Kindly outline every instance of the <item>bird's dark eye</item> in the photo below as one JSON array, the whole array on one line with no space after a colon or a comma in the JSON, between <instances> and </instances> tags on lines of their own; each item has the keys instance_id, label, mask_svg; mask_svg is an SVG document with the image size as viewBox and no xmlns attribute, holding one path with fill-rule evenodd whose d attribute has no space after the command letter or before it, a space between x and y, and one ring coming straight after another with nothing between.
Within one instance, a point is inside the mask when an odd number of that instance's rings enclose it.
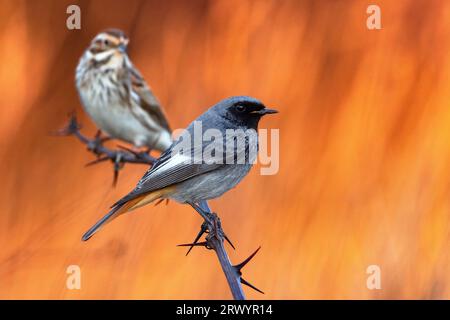
<instances>
[{"instance_id":1,"label":"bird's dark eye","mask_svg":"<svg viewBox=\"0 0 450 320\"><path fill-rule=\"evenodd\" d=\"M246 110L245 106L241 105L237 105L236 108L237 111L241 113L245 111Z\"/></svg>"},{"instance_id":2,"label":"bird's dark eye","mask_svg":"<svg viewBox=\"0 0 450 320\"><path fill-rule=\"evenodd\" d=\"M110 41L106 39L103 41L103 42L105 46L109 46L110 45Z\"/></svg>"}]
</instances>

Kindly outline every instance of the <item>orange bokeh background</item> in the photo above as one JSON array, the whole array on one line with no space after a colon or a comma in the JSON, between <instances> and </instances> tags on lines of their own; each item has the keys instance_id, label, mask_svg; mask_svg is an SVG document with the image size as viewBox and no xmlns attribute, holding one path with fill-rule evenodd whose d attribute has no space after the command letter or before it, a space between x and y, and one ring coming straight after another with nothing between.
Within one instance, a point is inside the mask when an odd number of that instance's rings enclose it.
<instances>
[{"instance_id":1,"label":"orange bokeh background","mask_svg":"<svg viewBox=\"0 0 450 320\"><path fill-rule=\"evenodd\" d=\"M202 220L191 208L172 202L167 206L147 206L114 221L86 244L79 237L121 196L129 191L147 168L141 165L126 165L116 188L111 188L112 172L110 163L87 168L83 165L94 158L74 137L60 138L48 134L65 123L69 111L76 110L84 126L83 132L93 135L96 129L82 111L74 85L74 72L78 59L94 34L107 27L123 28L131 38L130 55L164 105L173 128L182 128L219 99L233 95L253 95L281 112L262 121L261 128L280 128L280 172L273 176L261 176L257 167L239 186L211 204L238 250L229 252L233 262L240 262L261 244L262 249L244 271L245 278L266 292L264 296L245 288L249 299L311 299L450 298L449 251L450 177L450 2L421 0L375 1L382 9L382 30L369 31L366 27L368 1L231 1L227 0L159 1L1 1L0 6L0 168L2 183L0 203L0 298L81 299L225 299L231 296L214 252L196 248L187 258L177 244L192 241ZM65 27L68 4L79 4L82 14L82 30L70 31ZM82 274L82 290L66 289L66 267L79 264ZM381 267L381 290L366 289L367 267L374 264Z\"/></svg>"}]
</instances>

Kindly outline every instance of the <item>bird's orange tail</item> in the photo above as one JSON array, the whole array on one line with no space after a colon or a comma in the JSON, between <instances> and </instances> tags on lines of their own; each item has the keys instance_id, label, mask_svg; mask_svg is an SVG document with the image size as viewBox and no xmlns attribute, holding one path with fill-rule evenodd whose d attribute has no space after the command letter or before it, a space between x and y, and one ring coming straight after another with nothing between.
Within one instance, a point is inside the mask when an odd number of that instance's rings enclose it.
<instances>
[{"instance_id":1,"label":"bird's orange tail","mask_svg":"<svg viewBox=\"0 0 450 320\"><path fill-rule=\"evenodd\" d=\"M119 216L124 213L131 211L162 197L167 194L168 194L171 188L166 188L162 189L156 190L146 194L141 195L135 198L130 200L126 203L114 206L107 214L94 225L83 235L82 240L85 241L89 240L99 229Z\"/></svg>"}]
</instances>

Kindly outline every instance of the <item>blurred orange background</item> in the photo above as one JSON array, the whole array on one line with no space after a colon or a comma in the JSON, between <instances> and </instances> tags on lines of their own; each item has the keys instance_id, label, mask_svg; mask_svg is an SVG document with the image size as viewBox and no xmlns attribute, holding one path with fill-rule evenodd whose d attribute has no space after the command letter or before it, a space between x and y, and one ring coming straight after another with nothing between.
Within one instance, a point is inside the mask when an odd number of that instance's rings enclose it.
<instances>
[{"instance_id":1,"label":"blurred orange background","mask_svg":"<svg viewBox=\"0 0 450 320\"><path fill-rule=\"evenodd\" d=\"M368 1L231 1L227 0L159 1L23 1L1 0L0 9L0 169L2 180L0 204L0 299L225 299L232 298L214 252L196 248L187 258L177 244L192 241L202 221L190 207L171 202L168 206L147 206L112 222L90 241L82 244L79 237L120 197L129 191L147 168L142 165L128 165L122 170L117 188L111 188L112 168L109 162L85 169L84 164L94 158L74 137L60 138L48 134L66 123L68 111L77 110L86 134L93 135L97 130L82 111L74 85L74 68L93 35L107 27L123 28L131 39L129 54L164 105L173 128L182 128L218 100L232 95L249 94L280 110L280 114L263 119L260 128L280 128L280 172L273 176L260 176L258 166L239 186L211 204L238 250L229 252L232 262L240 262L261 244L262 249L243 272L246 279L267 293L263 296L244 287L249 299L404 299L449 299L450 125L450 1L425 0L373 1L381 7L382 30L369 31L366 27ZM82 30L66 29L67 5L80 5ZM81 290L66 289L67 267L74 264L81 267ZM381 290L366 289L367 267L374 264L381 267Z\"/></svg>"}]
</instances>

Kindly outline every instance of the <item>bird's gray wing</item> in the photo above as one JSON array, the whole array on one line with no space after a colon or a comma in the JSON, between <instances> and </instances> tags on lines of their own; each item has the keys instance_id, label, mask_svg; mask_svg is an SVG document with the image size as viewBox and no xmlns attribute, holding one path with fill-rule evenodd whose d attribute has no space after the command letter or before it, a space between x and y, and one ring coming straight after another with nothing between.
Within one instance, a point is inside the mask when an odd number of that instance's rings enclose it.
<instances>
[{"instance_id":1,"label":"bird's gray wing","mask_svg":"<svg viewBox=\"0 0 450 320\"><path fill-rule=\"evenodd\" d=\"M139 103L143 110L163 128L170 132L171 130L169 124L160 104L140 73L139 72L130 61L130 75L132 88L134 92L135 92L139 99Z\"/></svg>"},{"instance_id":2,"label":"bird's gray wing","mask_svg":"<svg viewBox=\"0 0 450 320\"><path fill-rule=\"evenodd\" d=\"M144 194L176 184L198 175L200 175L216 169L224 165L225 164L215 163L210 164L204 163L193 163L197 152L187 155L179 153L171 154L172 147L161 156L151 169L148 170L138 183L135 189L127 195L114 204L113 207L123 204Z\"/></svg>"},{"instance_id":3,"label":"bird's gray wing","mask_svg":"<svg viewBox=\"0 0 450 320\"><path fill-rule=\"evenodd\" d=\"M192 145L193 141L191 139L194 130L191 124L172 145L169 149L165 151L152 167L147 171L138 183L135 189L126 196L117 202L114 206L123 204L144 194L170 186L175 185L190 178L212 171L228 164L240 164L242 159L246 163L253 163L256 158L257 148L258 143L256 130L250 130L248 135L243 131L235 136L227 134L210 142L202 141L200 146ZM210 150L218 151L218 157L208 158ZM233 148L233 152L227 152L229 144ZM238 148L238 140L244 143ZM183 148L185 141L189 142L184 149ZM216 158L220 162L214 162Z\"/></svg>"}]
</instances>

